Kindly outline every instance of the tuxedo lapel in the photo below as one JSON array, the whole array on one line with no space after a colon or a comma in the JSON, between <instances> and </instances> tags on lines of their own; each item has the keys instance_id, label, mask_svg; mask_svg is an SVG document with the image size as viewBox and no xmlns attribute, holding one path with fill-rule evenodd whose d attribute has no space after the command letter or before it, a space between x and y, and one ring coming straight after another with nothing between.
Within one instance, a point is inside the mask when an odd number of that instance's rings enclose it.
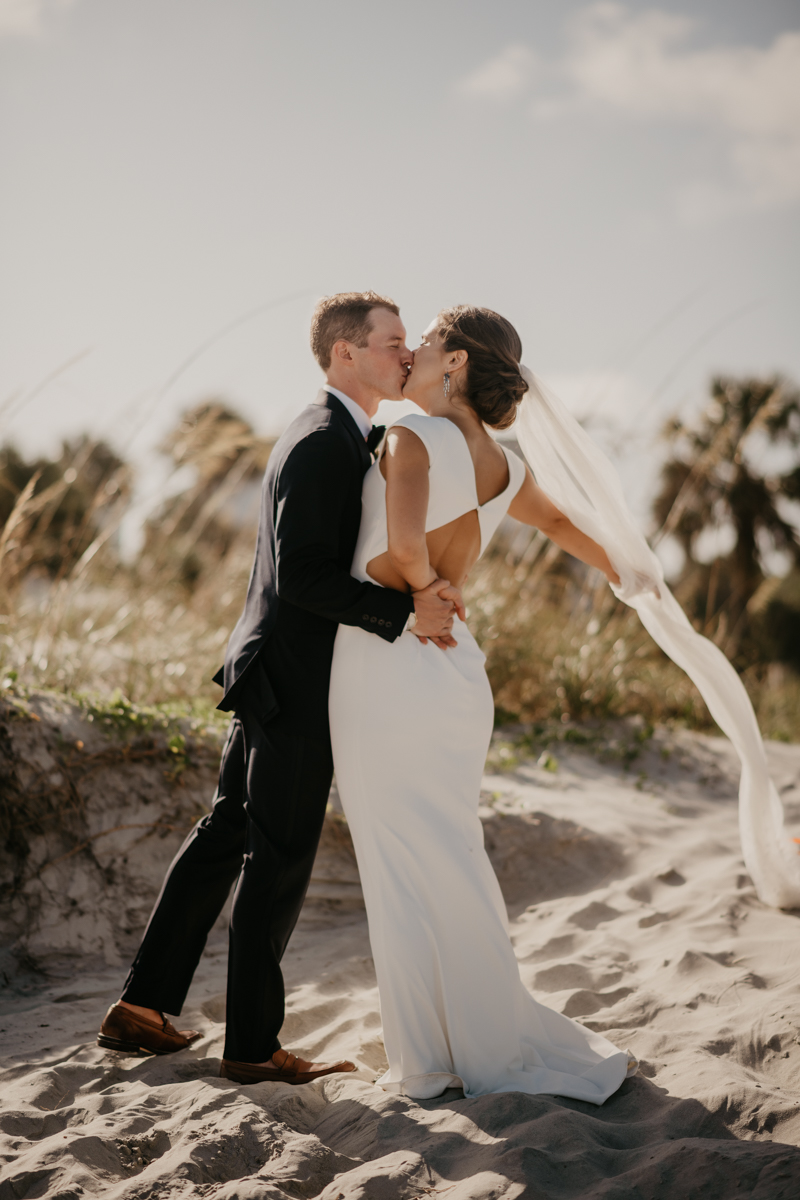
<instances>
[{"instance_id":1,"label":"tuxedo lapel","mask_svg":"<svg viewBox=\"0 0 800 1200\"><path fill-rule=\"evenodd\" d=\"M372 463L372 457L362 433L352 416L338 398L323 388L319 395L317 402L330 410L343 425L354 440L357 446L366 470Z\"/></svg>"}]
</instances>

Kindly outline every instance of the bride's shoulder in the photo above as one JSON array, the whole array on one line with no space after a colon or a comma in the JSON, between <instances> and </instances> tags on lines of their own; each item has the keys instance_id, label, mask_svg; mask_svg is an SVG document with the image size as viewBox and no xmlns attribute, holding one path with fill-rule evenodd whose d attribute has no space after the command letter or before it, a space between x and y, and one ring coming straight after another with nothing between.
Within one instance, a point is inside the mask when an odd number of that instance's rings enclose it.
<instances>
[{"instance_id":1,"label":"bride's shoulder","mask_svg":"<svg viewBox=\"0 0 800 1200\"><path fill-rule=\"evenodd\" d=\"M425 426L435 419L422 412L416 413L407 413L390 423L389 429L400 428L408 428L415 432L419 429L424 431Z\"/></svg>"},{"instance_id":2,"label":"bride's shoulder","mask_svg":"<svg viewBox=\"0 0 800 1200\"><path fill-rule=\"evenodd\" d=\"M389 429L405 428L416 434L426 447L431 463L450 435L450 429L455 427L445 418L435 417L421 412L407 414L392 423Z\"/></svg>"}]
</instances>

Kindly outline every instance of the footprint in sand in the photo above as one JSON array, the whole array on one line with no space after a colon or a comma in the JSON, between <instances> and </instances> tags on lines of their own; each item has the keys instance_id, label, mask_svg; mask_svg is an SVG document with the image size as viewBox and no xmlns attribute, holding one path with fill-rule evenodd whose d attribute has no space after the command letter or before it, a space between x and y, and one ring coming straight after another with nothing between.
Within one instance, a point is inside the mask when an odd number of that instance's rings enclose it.
<instances>
[{"instance_id":1,"label":"footprint in sand","mask_svg":"<svg viewBox=\"0 0 800 1200\"><path fill-rule=\"evenodd\" d=\"M627 895L632 899L641 903L650 904L653 894L653 880L649 878L634 880L627 890ZM669 868L655 876L656 883L664 884L671 887L685 886L686 880L682 874L673 868Z\"/></svg>"},{"instance_id":2,"label":"footprint in sand","mask_svg":"<svg viewBox=\"0 0 800 1200\"><path fill-rule=\"evenodd\" d=\"M656 876L659 881L672 887L685 885L686 881L685 877L673 868L671 868Z\"/></svg>"},{"instance_id":3,"label":"footprint in sand","mask_svg":"<svg viewBox=\"0 0 800 1200\"><path fill-rule=\"evenodd\" d=\"M561 963L539 971L534 977L533 984L537 990L548 992L557 992L573 988L592 989L603 989L619 982L624 974L618 968L598 976L581 963Z\"/></svg>"},{"instance_id":4,"label":"footprint in sand","mask_svg":"<svg viewBox=\"0 0 800 1200\"><path fill-rule=\"evenodd\" d=\"M523 961L528 961L532 962L560 958L572 952L576 941L576 935L568 934L550 938L544 945L532 951Z\"/></svg>"},{"instance_id":5,"label":"footprint in sand","mask_svg":"<svg viewBox=\"0 0 800 1200\"><path fill-rule=\"evenodd\" d=\"M629 987L622 987L610 992L600 992L585 990L580 990L572 994L566 1002L562 1010L565 1015L572 1018L593 1014L603 1008L611 1007L633 993L636 989Z\"/></svg>"},{"instance_id":6,"label":"footprint in sand","mask_svg":"<svg viewBox=\"0 0 800 1200\"><path fill-rule=\"evenodd\" d=\"M586 907L574 913L568 918L569 922L584 930L593 930L601 923L612 921L621 915L619 911L610 906L600 902L592 902Z\"/></svg>"},{"instance_id":7,"label":"footprint in sand","mask_svg":"<svg viewBox=\"0 0 800 1200\"><path fill-rule=\"evenodd\" d=\"M639 928L648 928L663 923L672 919L677 914L671 913L654 912L644 917L640 918L637 923Z\"/></svg>"}]
</instances>

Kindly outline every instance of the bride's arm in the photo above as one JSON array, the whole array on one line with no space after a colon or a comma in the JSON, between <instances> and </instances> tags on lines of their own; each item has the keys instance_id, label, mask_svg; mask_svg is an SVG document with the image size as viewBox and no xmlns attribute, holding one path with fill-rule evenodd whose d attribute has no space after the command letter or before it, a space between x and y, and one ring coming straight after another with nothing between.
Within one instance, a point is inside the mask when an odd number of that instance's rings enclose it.
<instances>
[{"instance_id":1,"label":"bride's arm","mask_svg":"<svg viewBox=\"0 0 800 1200\"><path fill-rule=\"evenodd\" d=\"M525 481L509 507L509 515L523 523L536 527L566 552L588 564L602 570L613 584L619 584L620 580L605 551L599 544L576 528L566 515L561 512L535 482L529 470L526 470Z\"/></svg>"},{"instance_id":2,"label":"bride's arm","mask_svg":"<svg viewBox=\"0 0 800 1200\"><path fill-rule=\"evenodd\" d=\"M425 588L438 577L430 564L425 529L429 496L429 462L427 449L421 440L408 429L400 427L390 430L387 436L383 464L386 481L386 501L388 536L388 552L392 565L413 591Z\"/></svg>"}]
</instances>

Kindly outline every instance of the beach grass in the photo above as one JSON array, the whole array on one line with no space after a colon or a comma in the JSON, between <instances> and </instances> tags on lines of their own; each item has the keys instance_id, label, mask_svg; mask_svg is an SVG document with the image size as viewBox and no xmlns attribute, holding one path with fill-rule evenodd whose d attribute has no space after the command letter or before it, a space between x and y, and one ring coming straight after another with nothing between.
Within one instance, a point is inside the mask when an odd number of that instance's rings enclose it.
<instances>
[{"instance_id":1,"label":"beach grass","mask_svg":"<svg viewBox=\"0 0 800 1200\"><path fill-rule=\"evenodd\" d=\"M127 503L124 489L100 474L94 491L72 502L73 519L55 524L53 504L70 496L70 469L48 484L48 499L33 486L19 489L0 538L0 683L11 689L42 688L64 692L95 708L99 719L119 728L166 721L173 715L208 723L227 719L214 711L221 692L212 681L244 600L254 544L253 524L225 525L213 509L213 495L227 493L225 476L215 475L210 500L208 480L149 519L143 548L133 562L121 562L117 534ZM712 733L716 728L696 688L653 642L632 610L615 599L601 573L584 568L539 534L507 519L470 577L465 590L471 628L484 651L499 724L559 723L634 718L648 725L667 722ZM800 742L800 675L779 663L752 662L741 672L765 737ZM113 463L113 482L125 469ZM234 460L229 471L242 473ZM198 525L198 505L205 515Z\"/></svg>"}]
</instances>

